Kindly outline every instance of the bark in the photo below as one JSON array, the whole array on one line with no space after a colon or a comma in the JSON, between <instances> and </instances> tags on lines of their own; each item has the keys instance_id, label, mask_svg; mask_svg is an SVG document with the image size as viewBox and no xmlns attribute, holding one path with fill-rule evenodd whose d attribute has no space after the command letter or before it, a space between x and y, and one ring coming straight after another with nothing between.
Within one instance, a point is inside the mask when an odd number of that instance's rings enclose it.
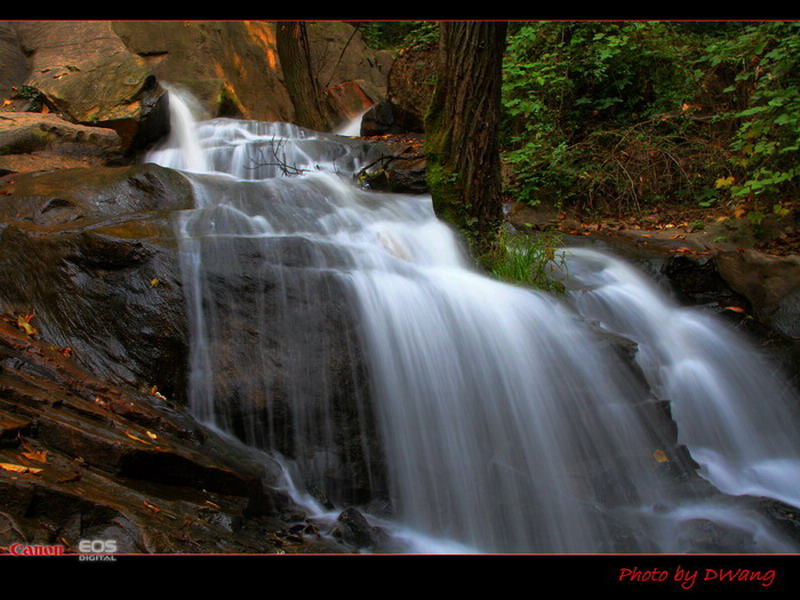
<instances>
[{"instance_id":1,"label":"bark","mask_svg":"<svg viewBox=\"0 0 800 600\"><path fill-rule=\"evenodd\" d=\"M332 124L331 114L326 97L312 65L306 26L303 22L280 22L277 27L276 43L286 86L295 108L295 121L298 125L320 131L329 131Z\"/></svg>"},{"instance_id":2,"label":"bark","mask_svg":"<svg viewBox=\"0 0 800 600\"><path fill-rule=\"evenodd\" d=\"M501 186L498 141L502 75L502 58L505 47L507 22L446 22L441 25L436 85L426 119L426 149L428 168L428 182L437 214L457 227L467 238L474 250L481 254L490 246L503 219L500 198Z\"/></svg>"}]
</instances>

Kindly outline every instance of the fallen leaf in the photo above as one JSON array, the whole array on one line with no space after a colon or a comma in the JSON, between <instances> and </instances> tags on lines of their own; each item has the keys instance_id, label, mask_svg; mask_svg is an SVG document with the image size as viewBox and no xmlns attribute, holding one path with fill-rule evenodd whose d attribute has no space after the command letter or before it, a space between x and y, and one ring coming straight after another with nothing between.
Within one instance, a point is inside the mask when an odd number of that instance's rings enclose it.
<instances>
[{"instance_id":1,"label":"fallen leaf","mask_svg":"<svg viewBox=\"0 0 800 600\"><path fill-rule=\"evenodd\" d=\"M147 501L143 501L143 504L149 509L157 513L161 511L162 510L153 504Z\"/></svg>"},{"instance_id":2,"label":"fallen leaf","mask_svg":"<svg viewBox=\"0 0 800 600\"><path fill-rule=\"evenodd\" d=\"M0 463L0 469L6 470L19 473L30 473L34 474L38 473L42 471L42 469L29 467L24 466L10 463Z\"/></svg>"},{"instance_id":3,"label":"fallen leaf","mask_svg":"<svg viewBox=\"0 0 800 600\"><path fill-rule=\"evenodd\" d=\"M147 436L151 438L152 440L156 440L157 439L157 435L156 434L149 431L146 431Z\"/></svg>"},{"instance_id":4,"label":"fallen leaf","mask_svg":"<svg viewBox=\"0 0 800 600\"><path fill-rule=\"evenodd\" d=\"M669 459L666 453L662 449L658 449L653 452L653 457L656 462L661 463L669 462Z\"/></svg>"},{"instance_id":5,"label":"fallen leaf","mask_svg":"<svg viewBox=\"0 0 800 600\"><path fill-rule=\"evenodd\" d=\"M150 287L153 288L159 285L160 281L158 278L152 278L150 282Z\"/></svg>"},{"instance_id":6,"label":"fallen leaf","mask_svg":"<svg viewBox=\"0 0 800 600\"><path fill-rule=\"evenodd\" d=\"M744 308L736 306L726 306L725 309L733 312L742 313L746 313L746 311Z\"/></svg>"},{"instance_id":7,"label":"fallen leaf","mask_svg":"<svg viewBox=\"0 0 800 600\"><path fill-rule=\"evenodd\" d=\"M145 444L150 445L152 444L148 441L138 437L126 430L125 435L131 439L139 442Z\"/></svg>"},{"instance_id":8,"label":"fallen leaf","mask_svg":"<svg viewBox=\"0 0 800 600\"><path fill-rule=\"evenodd\" d=\"M34 317L34 313L30 313L32 314L26 316L18 315L17 322L17 327L24 331L27 335L32 336L36 334L36 329L30 324L30 320Z\"/></svg>"},{"instance_id":9,"label":"fallen leaf","mask_svg":"<svg viewBox=\"0 0 800 600\"><path fill-rule=\"evenodd\" d=\"M46 449L41 451L33 451L21 452L21 455L28 459L43 463L47 463L47 453Z\"/></svg>"}]
</instances>

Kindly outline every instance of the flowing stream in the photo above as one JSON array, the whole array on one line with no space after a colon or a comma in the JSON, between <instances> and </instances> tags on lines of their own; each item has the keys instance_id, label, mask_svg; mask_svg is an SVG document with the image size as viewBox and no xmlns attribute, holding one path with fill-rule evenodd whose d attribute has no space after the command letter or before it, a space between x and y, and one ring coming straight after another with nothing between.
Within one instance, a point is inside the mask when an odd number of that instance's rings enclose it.
<instances>
[{"instance_id":1,"label":"flowing stream","mask_svg":"<svg viewBox=\"0 0 800 600\"><path fill-rule=\"evenodd\" d=\"M298 488L322 488L333 505L392 506L379 520L414 552L798 552L799 544L779 531L761 509L763 496L800 508L800 441L795 412L799 400L765 359L713 317L677 306L637 270L611 255L588 249L564 249L566 295L557 296L497 282L476 271L453 232L434 217L430 197L369 192L354 185L352 176L373 159L375 148L363 142L283 124L218 119L194 122L183 95L172 89L173 135L147 159L185 172L194 187L198 207L179 216L185 292L192 330L190 401L197 418L234 435L249 444L281 453Z\"/></svg>"}]
</instances>

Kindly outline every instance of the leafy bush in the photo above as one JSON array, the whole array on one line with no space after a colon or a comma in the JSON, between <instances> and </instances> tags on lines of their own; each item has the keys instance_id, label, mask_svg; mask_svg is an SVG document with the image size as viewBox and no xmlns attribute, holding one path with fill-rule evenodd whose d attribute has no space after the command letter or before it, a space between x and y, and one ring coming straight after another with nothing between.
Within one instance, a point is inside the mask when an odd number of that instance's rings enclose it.
<instances>
[{"instance_id":1,"label":"leafy bush","mask_svg":"<svg viewBox=\"0 0 800 600\"><path fill-rule=\"evenodd\" d=\"M651 203L667 201L709 206L725 198L750 199L762 195L770 203L798 185L797 153L800 137L800 34L799 23L536 23L517 24L510 37L504 68L504 160L508 190L517 200L534 204L543 201L568 202L580 208L617 212L636 211Z\"/></svg>"},{"instance_id":2,"label":"leafy bush","mask_svg":"<svg viewBox=\"0 0 800 600\"><path fill-rule=\"evenodd\" d=\"M747 25L739 35L717 41L707 47L705 61L710 69L724 69L735 73L734 80L722 91L729 96L731 109L718 115L718 121L733 123L735 128L730 147L730 169L733 175L721 176L717 181L717 186L729 192L733 200L750 203L755 209L762 205L773 206L779 214L783 205L779 202L788 192L796 196L800 179L798 152L800 148L800 23L767 22Z\"/></svg>"}]
</instances>

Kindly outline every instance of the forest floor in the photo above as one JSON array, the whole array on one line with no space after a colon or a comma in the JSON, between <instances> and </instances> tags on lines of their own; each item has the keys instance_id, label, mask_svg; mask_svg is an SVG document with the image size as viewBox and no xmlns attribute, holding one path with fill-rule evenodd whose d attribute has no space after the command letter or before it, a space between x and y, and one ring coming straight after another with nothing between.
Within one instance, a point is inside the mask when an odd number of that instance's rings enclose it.
<instances>
[{"instance_id":1,"label":"forest floor","mask_svg":"<svg viewBox=\"0 0 800 600\"><path fill-rule=\"evenodd\" d=\"M616 237L621 236L632 238L644 244L669 248L673 251L690 254L749 249L776 256L800 255L800 221L791 215L780 219L770 215L757 226L745 217L738 217L731 211L690 206L664 204L657 209L624 216L598 213L591 215L581 211L545 206L531 206L516 202L507 203L508 220L513 224L536 230L554 230L570 235L587 236L599 234Z\"/></svg>"},{"instance_id":2,"label":"forest floor","mask_svg":"<svg viewBox=\"0 0 800 600\"><path fill-rule=\"evenodd\" d=\"M542 204L534 206L515 201L514 197L504 197L507 218L513 225L535 231L558 231L564 234L582 236L601 235L605 237L627 237L641 244L688 254L710 254L718 251L755 250L773 256L800 255L800 211L782 218L769 214L757 226L733 207L701 207L695 204L661 203L655 208L641 208L628 214L623 214L599 211L591 213L585 210ZM395 135L365 138L384 142L396 156L403 158L392 164L393 169L411 165L403 161L416 158L424 166L424 136L417 134Z\"/></svg>"}]
</instances>

